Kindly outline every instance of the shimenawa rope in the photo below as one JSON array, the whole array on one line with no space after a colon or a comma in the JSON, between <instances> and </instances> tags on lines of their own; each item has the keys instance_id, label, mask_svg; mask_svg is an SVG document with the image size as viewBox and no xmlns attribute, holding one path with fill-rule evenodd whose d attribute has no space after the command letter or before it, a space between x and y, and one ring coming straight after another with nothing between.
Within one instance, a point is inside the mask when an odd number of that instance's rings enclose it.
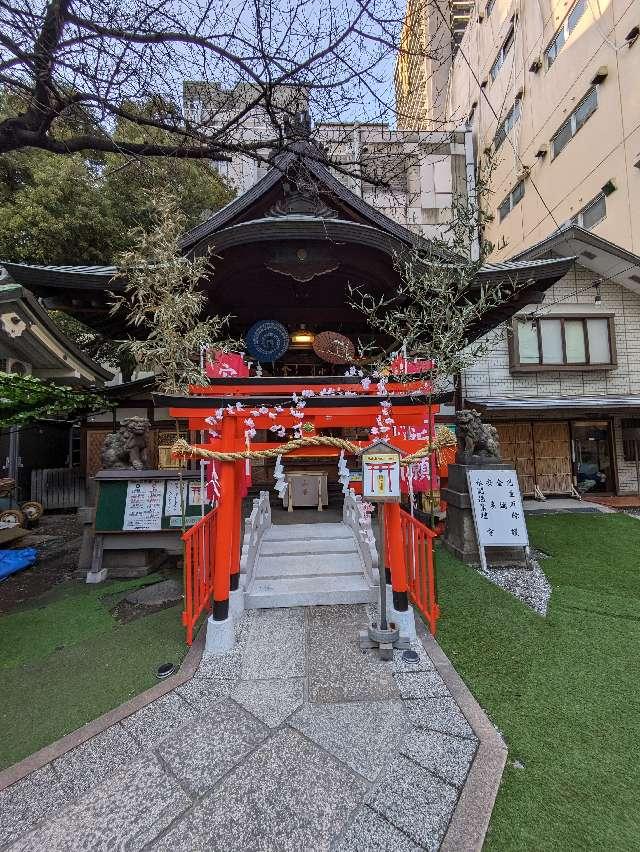
<instances>
[{"instance_id":1,"label":"shimenawa rope","mask_svg":"<svg viewBox=\"0 0 640 852\"><path fill-rule=\"evenodd\" d=\"M178 458L203 459L221 461L235 461L243 459L258 459L275 458L279 455L286 455L298 449L316 446L329 446L344 450L348 453L353 455L361 453L361 448L349 440L327 436L314 436L290 440L286 443L275 447L263 450L247 450L231 452L214 451L192 446L183 438L178 438L171 448L171 457ZM438 455L441 450L447 447L456 446L456 437L447 427L437 426L435 440L416 452L401 458L401 465L410 465L428 456L434 452Z\"/></svg>"}]
</instances>

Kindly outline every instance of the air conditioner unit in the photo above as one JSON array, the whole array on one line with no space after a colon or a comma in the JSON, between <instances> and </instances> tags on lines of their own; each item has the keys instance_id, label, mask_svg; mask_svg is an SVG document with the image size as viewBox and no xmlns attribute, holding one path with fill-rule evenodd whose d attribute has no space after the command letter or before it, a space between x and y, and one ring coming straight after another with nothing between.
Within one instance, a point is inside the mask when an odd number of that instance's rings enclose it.
<instances>
[{"instance_id":1,"label":"air conditioner unit","mask_svg":"<svg viewBox=\"0 0 640 852\"><path fill-rule=\"evenodd\" d=\"M31 365L17 359L7 358L6 361L6 372L22 376L26 375L30 375L32 370Z\"/></svg>"},{"instance_id":2,"label":"air conditioner unit","mask_svg":"<svg viewBox=\"0 0 640 852\"><path fill-rule=\"evenodd\" d=\"M535 155L538 159L542 159L546 157L548 153L548 147L546 144L542 144L537 151Z\"/></svg>"},{"instance_id":3,"label":"air conditioner unit","mask_svg":"<svg viewBox=\"0 0 640 852\"><path fill-rule=\"evenodd\" d=\"M596 73L591 81L592 85L596 85L601 84L605 80L608 75L608 71L607 66L600 66Z\"/></svg>"},{"instance_id":4,"label":"air conditioner unit","mask_svg":"<svg viewBox=\"0 0 640 852\"><path fill-rule=\"evenodd\" d=\"M538 73L541 69L543 65L542 58L538 55L532 62L528 70L533 73Z\"/></svg>"},{"instance_id":5,"label":"air conditioner unit","mask_svg":"<svg viewBox=\"0 0 640 852\"><path fill-rule=\"evenodd\" d=\"M516 177L517 181L521 181L529 177L530 173L530 166L523 165L520 170L516 173Z\"/></svg>"}]
</instances>

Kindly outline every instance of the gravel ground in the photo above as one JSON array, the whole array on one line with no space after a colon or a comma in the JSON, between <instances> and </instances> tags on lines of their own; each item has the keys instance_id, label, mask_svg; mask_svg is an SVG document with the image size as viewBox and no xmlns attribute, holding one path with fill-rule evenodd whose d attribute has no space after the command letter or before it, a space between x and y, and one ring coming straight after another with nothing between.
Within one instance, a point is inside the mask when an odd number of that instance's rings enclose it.
<instances>
[{"instance_id":1,"label":"gravel ground","mask_svg":"<svg viewBox=\"0 0 640 852\"><path fill-rule=\"evenodd\" d=\"M75 513L44 515L34 529L26 536L16 542L15 547L35 547L38 552L37 560L33 566L10 576L0 583L0 613L10 612L38 597L57 584L72 579L77 568L79 550L82 539L82 528Z\"/></svg>"},{"instance_id":2,"label":"gravel ground","mask_svg":"<svg viewBox=\"0 0 640 852\"><path fill-rule=\"evenodd\" d=\"M538 561L542 554L537 554L531 558L532 568L523 568L519 567L483 570L480 566L476 569L491 582L507 591L524 602L529 607L542 616L546 615L552 588Z\"/></svg>"}]
</instances>

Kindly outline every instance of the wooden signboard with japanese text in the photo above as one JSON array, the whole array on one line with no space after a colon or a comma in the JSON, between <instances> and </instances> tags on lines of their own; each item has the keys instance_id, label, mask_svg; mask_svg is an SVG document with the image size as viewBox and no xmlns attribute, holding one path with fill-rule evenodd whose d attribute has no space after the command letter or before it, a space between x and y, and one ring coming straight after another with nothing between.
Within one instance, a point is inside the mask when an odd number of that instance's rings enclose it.
<instances>
[{"instance_id":1,"label":"wooden signboard with japanese text","mask_svg":"<svg viewBox=\"0 0 640 852\"><path fill-rule=\"evenodd\" d=\"M94 531L102 533L111 532L153 532L173 530L179 531L183 524L183 509L185 524L188 528L202 517L202 497L200 481L182 481L170 479L112 480L100 481ZM209 510L205 503L205 511Z\"/></svg>"}]
</instances>

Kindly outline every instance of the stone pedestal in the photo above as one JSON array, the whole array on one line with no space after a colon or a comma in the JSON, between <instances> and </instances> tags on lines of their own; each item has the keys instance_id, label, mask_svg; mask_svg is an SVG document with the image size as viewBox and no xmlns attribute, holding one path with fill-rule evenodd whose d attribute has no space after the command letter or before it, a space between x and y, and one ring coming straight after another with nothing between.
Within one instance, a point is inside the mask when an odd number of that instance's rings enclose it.
<instances>
[{"instance_id":1,"label":"stone pedestal","mask_svg":"<svg viewBox=\"0 0 640 852\"><path fill-rule=\"evenodd\" d=\"M140 578L156 571L165 560L165 554L160 551L148 549L123 549L119 550L104 550L102 568L107 570L109 578Z\"/></svg>"},{"instance_id":2,"label":"stone pedestal","mask_svg":"<svg viewBox=\"0 0 640 852\"><path fill-rule=\"evenodd\" d=\"M467 470L472 469L495 470L513 470L513 464L497 462L487 462L481 458L469 457L464 464L456 463L448 466L448 487L441 490L442 497L447 503L447 510L445 530L442 540L444 547L463 562L472 565L480 565L480 559L467 480ZM527 566L524 547L486 547L485 551L487 563L490 567Z\"/></svg>"}]
</instances>

